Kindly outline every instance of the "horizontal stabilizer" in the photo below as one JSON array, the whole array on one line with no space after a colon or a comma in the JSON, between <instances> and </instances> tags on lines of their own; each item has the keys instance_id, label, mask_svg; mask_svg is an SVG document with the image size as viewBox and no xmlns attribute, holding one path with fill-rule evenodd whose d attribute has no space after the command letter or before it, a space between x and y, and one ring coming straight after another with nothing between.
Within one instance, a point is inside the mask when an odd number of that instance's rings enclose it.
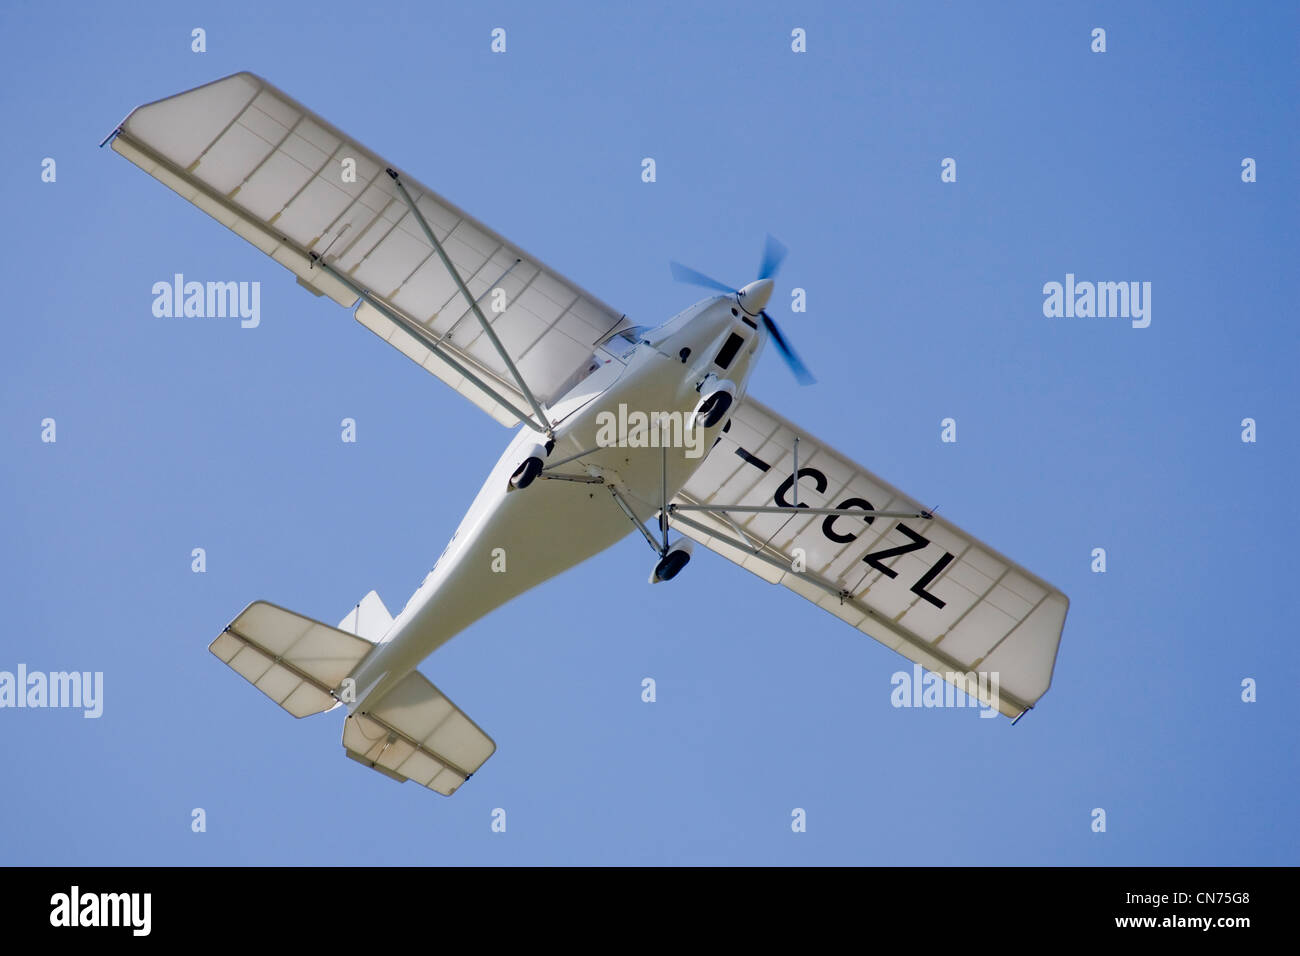
<instances>
[{"instance_id":1,"label":"horizontal stabilizer","mask_svg":"<svg viewBox=\"0 0 1300 956\"><path fill-rule=\"evenodd\" d=\"M400 782L410 779L441 794L450 795L492 755L496 748L495 743L420 672L414 670L365 713L355 713L344 722L343 743L348 756Z\"/></svg>"},{"instance_id":2,"label":"horizontal stabilizer","mask_svg":"<svg viewBox=\"0 0 1300 956\"><path fill-rule=\"evenodd\" d=\"M332 693L374 646L370 641L264 601L258 601L248 605L209 647L215 655L291 714L301 717L330 710L337 704Z\"/></svg>"}]
</instances>

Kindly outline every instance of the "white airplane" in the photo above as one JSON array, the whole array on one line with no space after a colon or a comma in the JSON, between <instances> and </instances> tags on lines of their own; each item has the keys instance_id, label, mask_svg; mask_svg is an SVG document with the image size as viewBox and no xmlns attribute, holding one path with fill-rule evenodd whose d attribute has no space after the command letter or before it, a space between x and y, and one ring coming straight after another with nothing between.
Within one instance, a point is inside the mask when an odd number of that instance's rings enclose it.
<instances>
[{"instance_id":1,"label":"white airplane","mask_svg":"<svg viewBox=\"0 0 1300 956\"><path fill-rule=\"evenodd\" d=\"M770 238L756 279L738 290L674 263L674 276L718 291L655 328L640 326L549 268L257 76L241 73L135 109L110 136L112 148L286 267L307 290L353 310L358 321L506 426L520 426L431 572L395 619L372 590L336 628L261 600L248 605L212 643L211 651L295 717L347 707L342 741L347 755L399 781L411 779L444 795L454 792L496 749L493 741L415 668L439 646L506 602L638 531L656 553L651 582L668 581L682 570L695 542L818 605L1003 714L1018 719L1049 687L1069 601L1060 591L931 512L746 394L751 371L769 339L803 382L811 379L765 310L784 249Z\"/></svg>"}]
</instances>

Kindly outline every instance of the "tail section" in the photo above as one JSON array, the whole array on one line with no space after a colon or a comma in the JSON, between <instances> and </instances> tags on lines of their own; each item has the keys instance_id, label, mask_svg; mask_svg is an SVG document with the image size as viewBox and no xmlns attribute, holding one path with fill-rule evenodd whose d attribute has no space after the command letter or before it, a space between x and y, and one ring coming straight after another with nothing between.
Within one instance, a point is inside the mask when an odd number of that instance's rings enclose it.
<instances>
[{"instance_id":1,"label":"tail section","mask_svg":"<svg viewBox=\"0 0 1300 956\"><path fill-rule=\"evenodd\" d=\"M371 590L340 623L338 629L358 636L377 644L386 635L394 620L377 593Z\"/></svg>"},{"instance_id":2,"label":"tail section","mask_svg":"<svg viewBox=\"0 0 1300 956\"><path fill-rule=\"evenodd\" d=\"M209 646L215 655L296 718L331 710L346 698L343 683L388 632L394 620L373 590L335 628L265 601L256 601L243 610ZM495 743L420 672L412 671L375 703L345 719L342 742L347 756L401 782L409 780L449 796L495 752Z\"/></svg>"}]
</instances>

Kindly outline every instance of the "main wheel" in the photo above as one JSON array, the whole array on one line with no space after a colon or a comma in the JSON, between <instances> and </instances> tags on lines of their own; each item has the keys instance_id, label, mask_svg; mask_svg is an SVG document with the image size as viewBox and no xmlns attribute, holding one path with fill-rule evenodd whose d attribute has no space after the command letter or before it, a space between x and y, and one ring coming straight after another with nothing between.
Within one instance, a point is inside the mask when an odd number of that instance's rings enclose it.
<instances>
[{"instance_id":1,"label":"main wheel","mask_svg":"<svg viewBox=\"0 0 1300 956\"><path fill-rule=\"evenodd\" d=\"M660 581L667 581L673 579L686 565L689 561L691 556L688 551L676 550L670 552L657 563L653 576Z\"/></svg>"},{"instance_id":2,"label":"main wheel","mask_svg":"<svg viewBox=\"0 0 1300 956\"><path fill-rule=\"evenodd\" d=\"M512 487L516 489L524 489L533 482L541 472L543 468L543 461L537 457L530 457L523 462L513 474L510 480Z\"/></svg>"}]
</instances>

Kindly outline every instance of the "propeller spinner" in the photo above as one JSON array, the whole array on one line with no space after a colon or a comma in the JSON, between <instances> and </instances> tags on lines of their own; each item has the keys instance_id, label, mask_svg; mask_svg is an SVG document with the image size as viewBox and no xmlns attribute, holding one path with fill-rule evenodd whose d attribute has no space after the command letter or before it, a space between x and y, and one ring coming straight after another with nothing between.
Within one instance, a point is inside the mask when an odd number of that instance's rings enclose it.
<instances>
[{"instance_id":1,"label":"propeller spinner","mask_svg":"<svg viewBox=\"0 0 1300 956\"><path fill-rule=\"evenodd\" d=\"M735 295L738 303L748 315L761 318L773 342L797 380L803 385L812 384L816 381L765 308L771 297L774 287L773 279L788 251L786 247L772 236L768 234L759 270L759 278L739 290L680 263L670 261L670 271L675 280Z\"/></svg>"}]
</instances>

